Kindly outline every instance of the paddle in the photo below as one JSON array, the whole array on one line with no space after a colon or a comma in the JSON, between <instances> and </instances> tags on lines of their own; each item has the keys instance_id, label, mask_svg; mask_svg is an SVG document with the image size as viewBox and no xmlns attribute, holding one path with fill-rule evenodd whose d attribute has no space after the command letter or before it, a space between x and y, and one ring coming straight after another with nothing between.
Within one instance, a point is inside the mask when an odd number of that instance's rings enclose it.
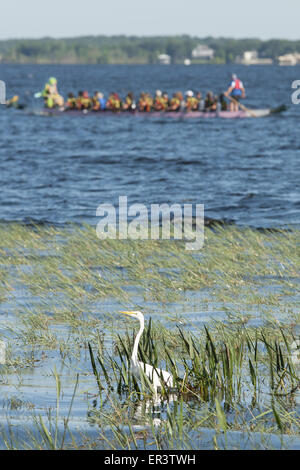
<instances>
[{"instance_id":1,"label":"paddle","mask_svg":"<svg viewBox=\"0 0 300 470\"><path fill-rule=\"evenodd\" d=\"M242 104L231 96L229 96L231 95L227 96L231 101L238 104L241 108L242 109L247 112L253 117L257 117L255 113L251 110Z\"/></svg>"},{"instance_id":2,"label":"paddle","mask_svg":"<svg viewBox=\"0 0 300 470\"><path fill-rule=\"evenodd\" d=\"M287 106L285 105L281 105L275 108L273 108L270 110L270 114L275 114L283 112L287 110Z\"/></svg>"}]
</instances>

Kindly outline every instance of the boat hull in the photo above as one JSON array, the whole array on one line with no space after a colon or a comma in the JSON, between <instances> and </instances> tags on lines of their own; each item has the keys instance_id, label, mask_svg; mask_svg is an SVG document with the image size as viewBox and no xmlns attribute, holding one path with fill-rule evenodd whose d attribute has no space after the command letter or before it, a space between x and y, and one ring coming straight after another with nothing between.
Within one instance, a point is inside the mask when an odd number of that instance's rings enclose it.
<instances>
[{"instance_id":1,"label":"boat hull","mask_svg":"<svg viewBox=\"0 0 300 470\"><path fill-rule=\"evenodd\" d=\"M118 117L123 116L149 118L159 118L161 119L168 118L180 120L193 119L209 119L213 118L232 119L240 119L252 117L264 117L271 114L271 109L259 109L247 111L241 111L233 112L229 111L211 112L193 111L195 112L141 112L137 111L133 112L119 112L105 111L99 112L84 110L85 111L73 110L68 110L68 111L57 109L44 109L35 114L50 116L64 115L67 116L91 116L106 117L111 116Z\"/></svg>"}]
</instances>

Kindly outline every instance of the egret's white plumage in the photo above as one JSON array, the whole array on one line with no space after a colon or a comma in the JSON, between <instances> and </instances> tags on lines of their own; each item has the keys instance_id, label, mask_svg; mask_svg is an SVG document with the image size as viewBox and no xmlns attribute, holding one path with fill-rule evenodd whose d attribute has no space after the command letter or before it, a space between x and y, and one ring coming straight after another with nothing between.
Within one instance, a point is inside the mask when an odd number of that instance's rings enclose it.
<instances>
[{"instance_id":1,"label":"egret's white plumage","mask_svg":"<svg viewBox=\"0 0 300 470\"><path fill-rule=\"evenodd\" d=\"M132 372L135 376L140 377L142 370L149 379L153 386L156 394L157 392L157 388L162 386L173 387L174 383L173 377L170 373L161 369L155 368L151 365L138 361L138 347L140 339L144 329L144 317L142 313L138 311L123 311L120 313L123 313L139 320L140 324L140 328L135 340L132 353L131 360L131 368Z\"/></svg>"},{"instance_id":2,"label":"egret's white plumage","mask_svg":"<svg viewBox=\"0 0 300 470\"><path fill-rule=\"evenodd\" d=\"M5 364L6 360L6 346L5 342L0 340L0 364Z\"/></svg>"}]
</instances>

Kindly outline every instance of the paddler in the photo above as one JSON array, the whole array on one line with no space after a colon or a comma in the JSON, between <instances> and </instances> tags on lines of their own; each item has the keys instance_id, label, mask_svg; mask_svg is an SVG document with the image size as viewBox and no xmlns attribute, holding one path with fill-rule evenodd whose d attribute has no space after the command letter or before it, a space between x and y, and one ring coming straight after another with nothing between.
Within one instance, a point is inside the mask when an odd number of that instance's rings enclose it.
<instances>
[{"instance_id":1,"label":"paddler","mask_svg":"<svg viewBox=\"0 0 300 470\"><path fill-rule=\"evenodd\" d=\"M202 96L201 92L197 92L196 95L196 97L198 101L198 110L200 111L204 111L205 106L205 102Z\"/></svg>"},{"instance_id":2,"label":"paddler","mask_svg":"<svg viewBox=\"0 0 300 470\"><path fill-rule=\"evenodd\" d=\"M11 108L20 109L24 109L24 105L20 104L19 101L19 97L17 94L10 99L6 101L6 107Z\"/></svg>"},{"instance_id":3,"label":"paddler","mask_svg":"<svg viewBox=\"0 0 300 470\"><path fill-rule=\"evenodd\" d=\"M180 101L180 111L182 111L182 113L185 109L185 103L183 95L181 91L178 91L177 94L177 96Z\"/></svg>"},{"instance_id":4,"label":"paddler","mask_svg":"<svg viewBox=\"0 0 300 470\"><path fill-rule=\"evenodd\" d=\"M79 111L80 110L83 108L82 99L83 101L83 91L80 91L79 90L78 95L76 99L76 107Z\"/></svg>"},{"instance_id":5,"label":"paddler","mask_svg":"<svg viewBox=\"0 0 300 470\"><path fill-rule=\"evenodd\" d=\"M117 112L121 110L121 101L118 94L116 93L111 93L108 98L106 105L106 108L112 111Z\"/></svg>"},{"instance_id":6,"label":"paddler","mask_svg":"<svg viewBox=\"0 0 300 470\"><path fill-rule=\"evenodd\" d=\"M92 107L93 111L104 111L106 107L106 100L101 92L97 91L96 91L92 99Z\"/></svg>"},{"instance_id":7,"label":"paddler","mask_svg":"<svg viewBox=\"0 0 300 470\"><path fill-rule=\"evenodd\" d=\"M177 92L175 93L174 93L170 101L170 104L169 111L177 112L180 111L181 107L181 97L182 95Z\"/></svg>"},{"instance_id":8,"label":"paddler","mask_svg":"<svg viewBox=\"0 0 300 470\"><path fill-rule=\"evenodd\" d=\"M145 92L141 92L140 97L138 103L138 108L140 112L146 112L148 104L147 99L146 93Z\"/></svg>"},{"instance_id":9,"label":"paddler","mask_svg":"<svg viewBox=\"0 0 300 470\"><path fill-rule=\"evenodd\" d=\"M106 105L107 101L103 94L104 93L99 92L98 95L98 97L100 105L100 110L103 111L106 109Z\"/></svg>"},{"instance_id":10,"label":"paddler","mask_svg":"<svg viewBox=\"0 0 300 470\"><path fill-rule=\"evenodd\" d=\"M68 93L68 98L65 104L66 110L72 110L76 109L76 99L73 93L69 92L71 93Z\"/></svg>"},{"instance_id":11,"label":"paddler","mask_svg":"<svg viewBox=\"0 0 300 470\"><path fill-rule=\"evenodd\" d=\"M92 106L92 101L87 91L80 91L78 92L78 96L76 99L76 108L79 110L87 110L91 108Z\"/></svg>"},{"instance_id":12,"label":"paddler","mask_svg":"<svg viewBox=\"0 0 300 470\"><path fill-rule=\"evenodd\" d=\"M96 112L101 110L100 109L100 108L99 93L100 92L96 91L93 96L92 99L92 110Z\"/></svg>"},{"instance_id":13,"label":"paddler","mask_svg":"<svg viewBox=\"0 0 300 470\"><path fill-rule=\"evenodd\" d=\"M122 109L126 111L134 111L134 110L136 107L134 100L134 96L132 92L129 92L125 98L124 102L122 104Z\"/></svg>"},{"instance_id":14,"label":"paddler","mask_svg":"<svg viewBox=\"0 0 300 470\"><path fill-rule=\"evenodd\" d=\"M45 106L48 108L58 107L62 107L64 104L64 100L62 96L58 93L57 83L57 79L54 77L50 77L44 88L43 92L42 90L41 96L44 98Z\"/></svg>"},{"instance_id":15,"label":"paddler","mask_svg":"<svg viewBox=\"0 0 300 470\"><path fill-rule=\"evenodd\" d=\"M197 111L198 109L199 103L197 99L194 95L194 93L192 90L188 90L186 93L186 110L189 111Z\"/></svg>"},{"instance_id":16,"label":"paddler","mask_svg":"<svg viewBox=\"0 0 300 470\"><path fill-rule=\"evenodd\" d=\"M220 94L219 98L219 102L221 107L221 111L226 111L228 110L228 106L224 96L224 93L223 93L221 94Z\"/></svg>"},{"instance_id":17,"label":"paddler","mask_svg":"<svg viewBox=\"0 0 300 470\"><path fill-rule=\"evenodd\" d=\"M216 94L213 98L213 102L211 106L210 111L213 112L220 111L221 106L220 105L218 98L218 97Z\"/></svg>"},{"instance_id":18,"label":"paddler","mask_svg":"<svg viewBox=\"0 0 300 470\"><path fill-rule=\"evenodd\" d=\"M166 108L166 103L162 96L162 94L161 90L156 90L155 96L153 104L153 107L155 111L164 111Z\"/></svg>"},{"instance_id":19,"label":"paddler","mask_svg":"<svg viewBox=\"0 0 300 470\"><path fill-rule=\"evenodd\" d=\"M164 108L166 111L169 107L170 103L169 97L167 92L165 92L167 91L163 92L162 97L164 104Z\"/></svg>"},{"instance_id":20,"label":"paddler","mask_svg":"<svg viewBox=\"0 0 300 470\"><path fill-rule=\"evenodd\" d=\"M146 112L151 112L153 107L153 99L150 93L147 92L145 95L146 106L145 109Z\"/></svg>"},{"instance_id":21,"label":"paddler","mask_svg":"<svg viewBox=\"0 0 300 470\"><path fill-rule=\"evenodd\" d=\"M87 91L83 91L82 98L81 97L82 108L86 110L91 108L92 106L92 100L89 96L89 93Z\"/></svg>"},{"instance_id":22,"label":"paddler","mask_svg":"<svg viewBox=\"0 0 300 470\"><path fill-rule=\"evenodd\" d=\"M239 109L239 100L245 98L245 89L242 82L237 76L236 74L232 74L231 78L231 82L229 87L227 91L223 94L228 97L230 96L236 101L231 101L230 104L230 111L237 112Z\"/></svg>"},{"instance_id":23,"label":"paddler","mask_svg":"<svg viewBox=\"0 0 300 470\"><path fill-rule=\"evenodd\" d=\"M210 91L208 92L207 92L205 100L205 111L211 111L214 104L214 97L212 92Z\"/></svg>"}]
</instances>

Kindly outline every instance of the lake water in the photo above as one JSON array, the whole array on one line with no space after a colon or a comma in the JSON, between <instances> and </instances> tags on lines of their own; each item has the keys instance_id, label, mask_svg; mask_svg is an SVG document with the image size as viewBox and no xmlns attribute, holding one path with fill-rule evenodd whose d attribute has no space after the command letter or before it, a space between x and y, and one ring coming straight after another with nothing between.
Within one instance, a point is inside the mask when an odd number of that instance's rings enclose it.
<instances>
[{"instance_id":1,"label":"lake water","mask_svg":"<svg viewBox=\"0 0 300 470\"><path fill-rule=\"evenodd\" d=\"M119 195L128 195L128 203L181 203L204 204L206 217L231 220L239 224L261 227L276 227L288 224L298 225L300 217L299 170L300 145L299 130L300 107L291 103L291 82L300 78L300 67L256 66L73 66L4 65L0 64L0 78L6 82L8 98L17 93L27 106L25 111L16 111L0 107L1 146L0 151L1 221L26 221L30 219L42 222L61 223L68 221L96 223L95 212L99 204L108 203L117 204ZM222 120L218 119L177 121L165 119L138 119L133 116L70 116L48 117L31 114L31 109L42 107L42 100L33 99L33 94L41 89L49 76L57 76L60 92L66 96L68 92L86 89L92 94L97 88L106 94L115 90L123 97L131 89L137 94L144 90L154 93L157 88L170 92L189 89L219 93L227 89L231 71L236 72L243 81L247 92L246 106L257 108L275 107L285 103L289 108L283 115L257 119Z\"/></svg>"},{"instance_id":2,"label":"lake water","mask_svg":"<svg viewBox=\"0 0 300 470\"><path fill-rule=\"evenodd\" d=\"M71 222L96 224L96 208L103 203L118 204L119 196L128 196L128 204L141 203L148 205L156 203L204 204L206 217L233 221L237 224L259 227L299 226L300 215L299 174L300 142L299 132L300 106L291 104L292 82L300 77L300 67L258 66L66 66L25 66L0 64L0 79L6 82L8 99L17 93L27 108L21 111L0 107L0 165L1 203L0 224L10 221L61 224ZM41 299L31 292L28 278L26 288L22 283L31 267L21 260L7 260L4 247L2 263L5 282L13 288L0 303L1 338L7 340L15 361L5 374L0 371L1 395L0 427L7 427L8 420L19 434L19 439L26 441L25 425L31 429L33 412L47 420L48 410L56 407L56 386L52 371L58 369L62 383L63 395L60 405L61 416L67 416L74 389L75 373L80 373L79 388L73 405L70 426L75 434L80 431L97 438L98 428L87 423L97 391L87 349L73 355L68 349L67 360L58 348L38 348L32 352L30 344L24 353L14 333L26 311L34 316L39 309L51 318L53 305L64 306L60 298L52 295L53 291L41 290ZM34 93L41 90L49 76L57 76L60 91L65 97L69 91L88 90L91 94L97 89L107 94L116 90L123 98L130 89L137 95L142 91L166 90L170 93L189 89L219 93L226 89L233 70L244 81L247 95L244 105L254 108L273 108L284 103L289 108L284 114L269 117L231 120L213 119L179 121L162 117L158 119L100 115L80 116L40 116L32 111L42 109L43 101L34 99ZM142 295L139 299L145 309L151 307L151 317L167 323L166 306L172 315L181 314L187 322L187 330L194 324L208 324L214 317L223 322L232 307L231 299L205 304L202 290L187 295L182 302L167 304L158 300L145 301ZM94 314L111 342L111 337L105 321L107 313L114 313L120 310L119 300L109 297L90 309L89 303L83 306L86 315ZM53 323L50 332L71 342L69 326ZM253 326L269 321L255 301ZM253 447L241 433L232 434L229 438L230 446L236 439L242 448ZM205 445L206 432L203 427L204 439L200 446L211 448L214 431L207 430L209 444ZM294 443L284 436L285 445L299 449L299 437ZM15 249L26 253L27 247L16 238ZM280 437L271 435L272 447L281 447ZM36 277L32 287L39 288L40 280ZM294 307L297 300L296 296L288 299ZM74 332L76 345L83 342ZM45 253L41 252L38 262L42 263ZM294 409L299 409L299 393ZM70 303L65 303L65 309L69 311ZM252 438L259 443L260 435ZM0 448L6 447L0 438Z\"/></svg>"}]
</instances>

